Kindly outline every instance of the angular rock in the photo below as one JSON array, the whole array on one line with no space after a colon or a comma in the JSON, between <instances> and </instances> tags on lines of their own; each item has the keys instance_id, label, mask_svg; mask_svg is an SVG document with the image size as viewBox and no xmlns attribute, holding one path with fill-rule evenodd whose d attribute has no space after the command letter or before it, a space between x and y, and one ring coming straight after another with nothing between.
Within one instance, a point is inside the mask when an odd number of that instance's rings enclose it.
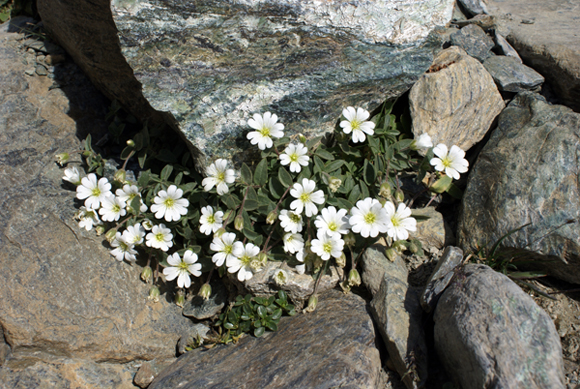
<instances>
[{"instance_id":1,"label":"angular rock","mask_svg":"<svg viewBox=\"0 0 580 389\"><path fill-rule=\"evenodd\" d=\"M210 350L196 349L182 356L172 365L159 374L148 388L152 389L230 388L319 388L341 387L375 389L381 364L378 351L374 346L375 339L374 328L363 299L353 294L345 295L337 291L330 291L325 296L321 296L316 310L312 313L282 318L277 332L269 333L258 339L247 334L236 345L218 346Z\"/></svg>"},{"instance_id":2,"label":"angular rock","mask_svg":"<svg viewBox=\"0 0 580 389\"><path fill-rule=\"evenodd\" d=\"M460 248L449 246L444 251L425 287L420 299L420 303L423 309L427 312L433 311L436 305L438 300L445 289L448 285L454 275L454 271L463 261L463 252Z\"/></svg>"},{"instance_id":3,"label":"angular rock","mask_svg":"<svg viewBox=\"0 0 580 389\"><path fill-rule=\"evenodd\" d=\"M398 279L405 283L407 282L408 272L404 261L400 255L396 253L396 257L394 261L392 261L385 256L384 251L387 246L378 244L370 247L364 252L362 259L362 280L364 284L369 291L374 296L378 293L385 274L389 274L393 278Z\"/></svg>"},{"instance_id":4,"label":"angular rock","mask_svg":"<svg viewBox=\"0 0 580 389\"><path fill-rule=\"evenodd\" d=\"M483 64L486 69L490 74L498 86L498 90L509 92L518 92L537 89L541 86L544 81L544 77L531 68L523 64L513 57L503 56L494 56L485 60Z\"/></svg>"},{"instance_id":5,"label":"angular rock","mask_svg":"<svg viewBox=\"0 0 580 389\"><path fill-rule=\"evenodd\" d=\"M520 92L499 116L498 126L479 156L471 172L462 202L462 210L458 222L458 245L466 251L475 251L479 247L490 247L511 231L526 226L503 240L502 245L504 251L515 251L515 257L524 255L526 261L537 259L536 264L553 275L569 282L580 283L580 193L578 185L580 148L576 140L580 135L580 115L563 106L548 104L542 96L531 92Z\"/></svg>"},{"instance_id":6,"label":"angular rock","mask_svg":"<svg viewBox=\"0 0 580 389\"><path fill-rule=\"evenodd\" d=\"M178 354L183 354L187 352L190 347L197 345L202 345L207 339L207 335L210 330L208 326L202 323L197 323L192 326L192 328L182 335L178 342L177 347Z\"/></svg>"},{"instance_id":7,"label":"angular rock","mask_svg":"<svg viewBox=\"0 0 580 389\"><path fill-rule=\"evenodd\" d=\"M218 314L222 309L227 301L228 297L228 293L221 280L213 280L210 284L212 290L212 294L207 300L198 295L194 296L193 299L187 301L183 309L183 316L192 317L198 320L202 320L211 318Z\"/></svg>"},{"instance_id":8,"label":"angular rock","mask_svg":"<svg viewBox=\"0 0 580 389\"><path fill-rule=\"evenodd\" d=\"M428 354L422 320L423 313L419 301L420 292L414 288L410 288L405 280L393 277L390 273L385 273L379 290L371 302L371 308L376 322L385 343L391 361L406 387L410 389L421 387L425 385L428 374L427 358Z\"/></svg>"},{"instance_id":9,"label":"angular rock","mask_svg":"<svg viewBox=\"0 0 580 389\"><path fill-rule=\"evenodd\" d=\"M175 362L176 358L172 358L170 359L157 359L150 361L143 362L136 373L134 377L133 382L139 387L144 389L148 387L155 377L162 371L173 363Z\"/></svg>"},{"instance_id":10,"label":"angular rock","mask_svg":"<svg viewBox=\"0 0 580 389\"><path fill-rule=\"evenodd\" d=\"M469 388L499 387L506 388L564 388L562 351L558 334L552 320L533 300L505 275L496 272L484 265L472 265L464 267L442 296L437 305L434 320L435 347L447 371L453 378L458 387Z\"/></svg>"},{"instance_id":11,"label":"angular rock","mask_svg":"<svg viewBox=\"0 0 580 389\"><path fill-rule=\"evenodd\" d=\"M423 75L411 89L409 97L413 126L412 130L415 138L425 133L430 135L434 144L443 143L450 147L455 144L464 150L468 149L484 137L496 116L501 112L505 105L501 96L491 76L479 62L466 54L462 49L452 46L438 54L430 68L434 70Z\"/></svg>"},{"instance_id":12,"label":"angular rock","mask_svg":"<svg viewBox=\"0 0 580 389\"><path fill-rule=\"evenodd\" d=\"M58 76L69 80L70 84L52 89L53 79L46 77L26 77L22 61L32 54L18 51L20 35L2 32L0 36L0 169L0 265L3 270L0 274L0 323L5 341L11 347L11 355L0 368L0 382L9 387L7 383L21 381L20 387L34 388L49 385L52 373L70 379L70 387L84 387L84 378L72 379L66 370L74 364L79 371L86 367L87 374L103 373L92 387L115 387L106 383L105 365L174 355L176 342L181 332L192 326L175 305L164 300L157 304L147 303L148 286L139 280L140 269L115 260L94 231L84 231L73 218L76 209L74 188L62 181L63 171L53 160L57 153L79 151L80 143L77 137L92 132L95 136L107 132L107 126L103 119L107 109L107 102L72 63L59 65ZM57 363L59 357L67 360Z\"/></svg>"},{"instance_id":13,"label":"angular rock","mask_svg":"<svg viewBox=\"0 0 580 389\"><path fill-rule=\"evenodd\" d=\"M457 0L463 10L470 16L474 16L478 14L488 14L487 8L485 2L481 0Z\"/></svg>"},{"instance_id":14,"label":"angular rock","mask_svg":"<svg viewBox=\"0 0 580 389\"><path fill-rule=\"evenodd\" d=\"M492 55L491 50L494 46L493 40L484 32L482 28L475 24L469 24L450 36L451 42L452 45L460 47L469 55L482 62Z\"/></svg>"},{"instance_id":15,"label":"angular rock","mask_svg":"<svg viewBox=\"0 0 580 389\"><path fill-rule=\"evenodd\" d=\"M424 249L432 248L433 247L439 249L454 243L455 238L453 232L444 220L442 214L436 211L434 206L429 207L413 209L413 215L411 215L417 219L417 231L412 233L412 238L415 238L421 242Z\"/></svg>"},{"instance_id":16,"label":"angular rock","mask_svg":"<svg viewBox=\"0 0 580 389\"><path fill-rule=\"evenodd\" d=\"M502 55L511 57L516 59L520 63L522 63L522 60L517 52L502 35L495 31L494 34L495 49Z\"/></svg>"},{"instance_id":17,"label":"angular rock","mask_svg":"<svg viewBox=\"0 0 580 389\"><path fill-rule=\"evenodd\" d=\"M157 121L161 112L170 112L164 119L180 129L193 144L211 157L247 158L246 122L253 113L274 111L286 126L287 134L318 134L332 129L343 108L348 105L362 105L372 109L388 98L398 96L407 90L428 67L440 44L437 39L424 39L435 26L447 24L451 16L454 0L422 0L404 4L394 0L384 0L354 4L336 0L325 2L314 0L306 1L254 0L221 2L152 0L147 3L117 0L109 7L109 0L80 3L74 0L64 0L55 5L50 0L39 0L38 9L45 26L105 94L118 100L136 117Z\"/></svg>"},{"instance_id":18,"label":"angular rock","mask_svg":"<svg viewBox=\"0 0 580 389\"><path fill-rule=\"evenodd\" d=\"M275 294L280 290L286 291L289 297L295 304L300 305L304 303L314 291L314 287L316 283L316 278L309 274L299 274L285 262L268 262L262 270L254 275L251 279L244 282L244 286L252 295L259 296L270 296ZM326 291L334 288L343 276L343 269L332 264L328 269L327 273L322 278L318 287L318 293L322 293ZM282 270L286 272L287 276L287 281L284 285L280 285L275 281L274 276L278 270Z\"/></svg>"}]
</instances>

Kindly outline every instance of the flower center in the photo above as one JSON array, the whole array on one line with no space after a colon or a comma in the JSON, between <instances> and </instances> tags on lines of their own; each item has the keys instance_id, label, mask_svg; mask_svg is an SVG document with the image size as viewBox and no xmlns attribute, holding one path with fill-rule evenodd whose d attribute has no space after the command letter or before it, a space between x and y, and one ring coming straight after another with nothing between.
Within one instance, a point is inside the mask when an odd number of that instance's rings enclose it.
<instances>
[{"instance_id":1,"label":"flower center","mask_svg":"<svg viewBox=\"0 0 580 389\"><path fill-rule=\"evenodd\" d=\"M293 162L297 162L299 157L298 154L294 153L295 154L290 154L289 157L292 163Z\"/></svg>"},{"instance_id":2,"label":"flower center","mask_svg":"<svg viewBox=\"0 0 580 389\"><path fill-rule=\"evenodd\" d=\"M252 257L247 256L249 255L243 254L239 259L241 263L245 266L248 266L250 263L252 259Z\"/></svg>"},{"instance_id":3,"label":"flower center","mask_svg":"<svg viewBox=\"0 0 580 389\"><path fill-rule=\"evenodd\" d=\"M159 233L155 234L155 239L159 242L163 242L165 241L165 237L163 233Z\"/></svg>"},{"instance_id":4,"label":"flower center","mask_svg":"<svg viewBox=\"0 0 580 389\"><path fill-rule=\"evenodd\" d=\"M178 264L177 268L181 273L188 272L188 266L189 266L186 262L182 261Z\"/></svg>"},{"instance_id":5,"label":"flower center","mask_svg":"<svg viewBox=\"0 0 580 389\"><path fill-rule=\"evenodd\" d=\"M96 188L92 189L92 196L97 197L99 197L101 195L101 191L98 187L94 187Z\"/></svg>"},{"instance_id":6,"label":"flower center","mask_svg":"<svg viewBox=\"0 0 580 389\"><path fill-rule=\"evenodd\" d=\"M290 220L294 223L299 223L300 221L300 215L294 214L296 213L291 213L289 219L290 217Z\"/></svg>"},{"instance_id":7,"label":"flower center","mask_svg":"<svg viewBox=\"0 0 580 389\"><path fill-rule=\"evenodd\" d=\"M124 242L122 241L117 241L119 242L119 246L122 251L124 252L128 251L129 246Z\"/></svg>"},{"instance_id":8,"label":"flower center","mask_svg":"<svg viewBox=\"0 0 580 389\"><path fill-rule=\"evenodd\" d=\"M447 168L451 167L453 161L450 158L446 157L444 158L442 158L442 162L443 166Z\"/></svg>"},{"instance_id":9,"label":"flower center","mask_svg":"<svg viewBox=\"0 0 580 389\"><path fill-rule=\"evenodd\" d=\"M233 251L233 245L226 245L224 248L223 252L228 255L232 253Z\"/></svg>"},{"instance_id":10,"label":"flower center","mask_svg":"<svg viewBox=\"0 0 580 389\"><path fill-rule=\"evenodd\" d=\"M121 208L118 204L114 204L112 208L112 211L115 213L120 213L121 209Z\"/></svg>"},{"instance_id":11,"label":"flower center","mask_svg":"<svg viewBox=\"0 0 580 389\"><path fill-rule=\"evenodd\" d=\"M166 198L163 203L168 208L173 208L175 204L175 200L171 198Z\"/></svg>"},{"instance_id":12,"label":"flower center","mask_svg":"<svg viewBox=\"0 0 580 389\"><path fill-rule=\"evenodd\" d=\"M359 130L362 123L355 119L353 119L350 123L351 127L353 131L355 130Z\"/></svg>"},{"instance_id":13,"label":"flower center","mask_svg":"<svg viewBox=\"0 0 580 389\"><path fill-rule=\"evenodd\" d=\"M305 203L310 202L310 193L305 193L307 192L300 194L300 198L301 202Z\"/></svg>"},{"instance_id":14,"label":"flower center","mask_svg":"<svg viewBox=\"0 0 580 389\"><path fill-rule=\"evenodd\" d=\"M270 129L267 127L262 127L259 131L260 134L264 137L269 137L270 135Z\"/></svg>"},{"instance_id":15,"label":"flower center","mask_svg":"<svg viewBox=\"0 0 580 389\"><path fill-rule=\"evenodd\" d=\"M370 212L364 216L364 221L368 224L372 224L376 222L376 216L374 213Z\"/></svg>"},{"instance_id":16,"label":"flower center","mask_svg":"<svg viewBox=\"0 0 580 389\"><path fill-rule=\"evenodd\" d=\"M225 172L219 172L216 177L219 182L221 182L225 181Z\"/></svg>"},{"instance_id":17,"label":"flower center","mask_svg":"<svg viewBox=\"0 0 580 389\"><path fill-rule=\"evenodd\" d=\"M207 220L208 224L214 224L216 222L215 217L213 214L207 217Z\"/></svg>"},{"instance_id":18,"label":"flower center","mask_svg":"<svg viewBox=\"0 0 580 389\"><path fill-rule=\"evenodd\" d=\"M335 232L338 228L337 224L333 221L332 220L329 224L328 222L328 229L331 231Z\"/></svg>"},{"instance_id":19,"label":"flower center","mask_svg":"<svg viewBox=\"0 0 580 389\"><path fill-rule=\"evenodd\" d=\"M325 253L331 253L332 249L332 244L329 242L325 243L324 243L322 247Z\"/></svg>"},{"instance_id":20,"label":"flower center","mask_svg":"<svg viewBox=\"0 0 580 389\"><path fill-rule=\"evenodd\" d=\"M391 223L392 223L394 227L398 227L400 226L400 222L399 218L398 218L395 216L394 215L391 219Z\"/></svg>"}]
</instances>

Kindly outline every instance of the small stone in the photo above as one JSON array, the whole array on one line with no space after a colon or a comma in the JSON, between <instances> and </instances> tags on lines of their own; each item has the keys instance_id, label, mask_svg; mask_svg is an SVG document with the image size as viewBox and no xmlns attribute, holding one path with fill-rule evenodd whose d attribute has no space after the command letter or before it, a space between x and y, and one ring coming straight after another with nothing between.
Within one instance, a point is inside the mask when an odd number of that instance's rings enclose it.
<instances>
[{"instance_id":1,"label":"small stone","mask_svg":"<svg viewBox=\"0 0 580 389\"><path fill-rule=\"evenodd\" d=\"M53 65L64 62L66 58L65 55L61 54L50 54L46 56L45 61L48 65Z\"/></svg>"},{"instance_id":2,"label":"small stone","mask_svg":"<svg viewBox=\"0 0 580 389\"><path fill-rule=\"evenodd\" d=\"M37 73L36 72L34 68L27 68L29 69L25 69L24 73L29 76L33 76Z\"/></svg>"},{"instance_id":3,"label":"small stone","mask_svg":"<svg viewBox=\"0 0 580 389\"><path fill-rule=\"evenodd\" d=\"M42 65L38 64L35 69L35 73L40 76L44 76L48 75L48 73L47 68Z\"/></svg>"},{"instance_id":4,"label":"small stone","mask_svg":"<svg viewBox=\"0 0 580 389\"><path fill-rule=\"evenodd\" d=\"M544 77L533 69L523 64L515 58L506 56L495 56L489 58L484 61L483 65L493 78L500 90L508 92L518 92L537 89L541 86L544 81Z\"/></svg>"},{"instance_id":5,"label":"small stone","mask_svg":"<svg viewBox=\"0 0 580 389\"><path fill-rule=\"evenodd\" d=\"M478 14L487 14L489 13L487 9L486 4L481 0L458 0L458 2L464 11L469 16L474 16Z\"/></svg>"},{"instance_id":6,"label":"small stone","mask_svg":"<svg viewBox=\"0 0 580 389\"><path fill-rule=\"evenodd\" d=\"M501 34L496 31L495 30L494 35L495 48L498 50L500 54L514 58L520 63L523 63L518 53L507 41Z\"/></svg>"},{"instance_id":7,"label":"small stone","mask_svg":"<svg viewBox=\"0 0 580 389\"><path fill-rule=\"evenodd\" d=\"M482 28L474 24L469 24L450 36L452 45L460 47L467 52L466 53L482 62L492 55L491 50L494 46L493 40L484 32Z\"/></svg>"},{"instance_id":8,"label":"small stone","mask_svg":"<svg viewBox=\"0 0 580 389\"><path fill-rule=\"evenodd\" d=\"M448 246L440 257L436 267L427 283L424 291L421 296L420 302L423 309L427 312L431 312L435 307L440 296L448 285L454 274L454 270L463 262L463 251L459 248L451 246Z\"/></svg>"},{"instance_id":9,"label":"small stone","mask_svg":"<svg viewBox=\"0 0 580 389\"><path fill-rule=\"evenodd\" d=\"M197 294L192 300L187 301L183 309L183 316L192 317L198 320L202 320L211 318L217 315L222 309L227 301L227 292L221 280L212 281L210 284L212 288L212 294L207 300Z\"/></svg>"},{"instance_id":10,"label":"small stone","mask_svg":"<svg viewBox=\"0 0 580 389\"><path fill-rule=\"evenodd\" d=\"M138 370L135 375L133 381L139 387L144 389L148 387L156 376L163 370L176 360L176 358L170 358L168 359L155 359L151 361L147 361L143 362Z\"/></svg>"}]
</instances>

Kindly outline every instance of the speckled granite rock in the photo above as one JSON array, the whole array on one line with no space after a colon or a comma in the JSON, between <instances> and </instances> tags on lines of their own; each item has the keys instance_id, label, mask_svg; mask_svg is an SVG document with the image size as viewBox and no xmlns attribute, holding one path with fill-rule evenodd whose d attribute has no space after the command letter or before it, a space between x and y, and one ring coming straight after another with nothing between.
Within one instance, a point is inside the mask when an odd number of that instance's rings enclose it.
<instances>
[{"instance_id":1,"label":"speckled granite rock","mask_svg":"<svg viewBox=\"0 0 580 389\"><path fill-rule=\"evenodd\" d=\"M501 245L526 254L526 260L537 259L537 264L555 276L574 283L580 283L580 191L578 187L579 165L578 157L580 150L577 140L580 135L580 115L563 106L548 104L542 96L531 92L520 92L498 118L498 126L479 156L471 172L462 202L462 211L458 221L458 245L468 252L486 243L489 247L510 231L531 223L526 227L506 238Z\"/></svg>"},{"instance_id":2,"label":"speckled granite rock","mask_svg":"<svg viewBox=\"0 0 580 389\"><path fill-rule=\"evenodd\" d=\"M459 388L545 388L564 389L562 350L559 336L551 319L526 293L507 277L484 265L468 265L457 274L455 279L442 295L437 305L434 318L435 347L446 369Z\"/></svg>"},{"instance_id":3,"label":"speckled granite rock","mask_svg":"<svg viewBox=\"0 0 580 389\"><path fill-rule=\"evenodd\" d=\"M412 88L409 96L410 108L413 124L412 130L416 138L425 133L430 135L434 144L445 143L449 147L456 144L464 150L468 149L484 137L496 116L501 112L505 105L501 96L492 78L481 64L458 47L452 46L439 53L433 63L434 72L429 72L422 76Z\"/></svg>"},{"instance_id":4,"label":"speckled granite rock","mask_svg":"<svg viewBox=\"0 0 580 389\"><path fill-rule=\"evenodd\" d=\"M238 389L309 388L330 388L334 387L375 389L381 364L378 351L374 345L375 333L364 300L353 294L345 295L337 291L331 291L321 297L316 310L312 313L282 318L278 331L259 338L244 336L236 345L218 346L210 350L196 349L182 356L172 365L160 373L148 389L234 388Z\"/></svg>"},{"instance_id":5,"label":"speckled granite rock","mask_svg":"<svg viewBox=\"0 0 580 389\"><path fill-rule=\"evenodd\" d=\"M0 323L5 341L11 348L11 352L0 368L0 388L82 387L91 388L116 387L108 382L131 382L131 375L122 372L130 369L131 361L174 355L176 342L181 332L192 326L174 304L165 301L155 304L147 304L148 287L139 278L140 269L115 260L103 244L103 238L81 229L73 219L75 211L75 192L62 181L63 171L53 160L56 153L79 150L80 142L77 136L107 131L102 115L107 109L106 101L72 63L58 65L48 77L28 76L24 74L28 54L19 51L18 35L5 33L0 27L0 173L0 266L3 270L0 274ZM56 78L60 81L70 80L70 84L57 88L51 87ZM126 365L114 367L119 361Z\"/></svg>"},{"instance_id":6,"label":"speckled granite rock","mask_svg":"<svg viewBox=\"0 0 580 389\"><path fill-rule=\"evenodd\" d=\"M318 134L332 129L346 105L361 105L372 110L386 99L398 96L407 90L428 67L441 44L436 37L425 39L435 26L447 24L451 16L454 0L422 0L405 3L393 0L354 2L330 1L231 0L227 1L138 1L116 0L109 9L109 0L89 2L39 0L38 8L45 25L105 93L119 100L137 117L157 121L160 114L152 114L150 105L158 112L171 112L165 119L178 127L192 143L211 157L223 156L235 159L247 158L246 121L253 113L271 111L277 113L290 135L300 133ZM115 26L120 31L118 41Z\"/></svg>"}]
</instances>

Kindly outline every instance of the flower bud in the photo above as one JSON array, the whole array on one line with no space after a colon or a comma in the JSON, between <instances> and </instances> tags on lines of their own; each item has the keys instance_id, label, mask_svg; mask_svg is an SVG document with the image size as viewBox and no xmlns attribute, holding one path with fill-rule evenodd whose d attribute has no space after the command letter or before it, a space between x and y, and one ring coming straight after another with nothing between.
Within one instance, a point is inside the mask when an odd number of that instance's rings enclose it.
<instances>
[{"instance_id":1,"label":"flower bud","mask_svg":"<svg viewBox=\"0 0 580 389\"><path fill-rule=\"evenodd\" d=\"M141 223L143 228L147 231L151 230L153 227L154 226L150 219L143 219Z\"/></svg>"},{"instance_id":2,"label":"flower bud","mask_svg":"<svg viewBox=\"0 0 580 389\"><path fill-rule=\"evenodd\" d=\"M211 295L212 291L212 289L209 283L204 283L206 284L203 284L198 293L198 295L204 299L204 300L208 300Z\"/></svg>"},{"instance_id":3,"label":"flower bud","mask_svg":"<svg viewBox=\"0 0 580 389\"><path fill-rule=\"evenodd\" d=\"M359 286L361 283L361 278L359 272L355 269L351 269L349 273L348 280L349 285L354 286Z\"/></svg>"},{"instance_id":4,"label":"flower bud","mask_svg":"<svg viewBox=\"0 0 580 389\"><path fill-rule=\"evenodd\" d=\"M406 241L401 240L397 240L399 241L395 241L392 245L392 248L396 250L399 254L402 254L407 248Z\"/></svg>"},{"instance_id":5,"label":"flower bud","mask_svg":"<svg viewBox=\"0 0 580 389\"><path fill-rule=\"evenodd\" d=\"M385 250L385 256L392 262L394 262L396 260L398 255L396 250L392 248L389 248Z\"/></svg>"},{"instance_id":6,"label":"flower bud","mask_svg":"<svg viewBox=\"0 0 580 389\"><path fill-rule=\"evenodd\" d=\"M56 155L56 160L61 166L65 166L63 165L69 162L70 156L68 153L61 153Z\"/></svg>"},{"instance_id":7,"label":"flower bud","mask_svg":"<svg viewBox=\"0 0 580 389\"><path fill-rule=\"evenodd\" d=\"M99 236L103 234L104 232L105 234L105 227L101 225L95 227L97 236Z\"/></svg>"},{"instance_id":8,"label":"flower bud","mask_svg":"<svg viewBox=\"0 0 580 389\"><path fill-rule=\"evenodd\" d=\"M267 224L271 224L270 225L274 224L277 219L278 215L278 213L276 210L272 210L267 216L266 220Z\"/></svg>"},{"instance_id":9,"label":"flower bud","mask_svg":"<svg viewBox=\"0 0 580 389\"><path fill-rule=\"evenodd\" d=\"M342 252L340 257L339 258L335 258L336 264L341 268L345 267L346 263L346 257L344 253L345 252Z\"/></svg>"},{"instance_id":10,"label":"flower bud","mask_svg":"<svg viewBox=\"0 0 580 389\"><path fill-rule=\"evenodd\" d=\"M106 240L110 243L116 238L117 229L113 228L109 230L108 230L105 235Z\"/></svg>"},{"instance_id":11,"label":"flower bud","mask_svg":"<svg viewBox=\"0 0 580 389\"><path fill-rule=\"evenodd\" d=\"M354 246L356 242L356 238L353 232L351 231L350 231L342 237L344 241L346 246L351 247L353 247Z\"/></svg>"},{"instance_id":12,"label":"flower bud","mask_svg":"<svg viewBox=\"0 0 580 389\"><path fill-rule=\"evenodd\" d=\"M147 283L149 283L152 277L153 273L153 272L150 266L147 266L143 268L143 269L140 276L143 281Z\"/></svg>"},{"instance_id":13,"label":"flower bud","mask_svg":"<svg viewBox=\"0 0 580 389\"><path fill-rule=\"evenodd\" d=\"M130 140L127 140L126 145L127 143L127 146L131 147L135 147L135 143L132 139L128 139Z\"/></svg>"},{"instance_id":14,"label":"flower bud","mask_svg":"<svg viewBox=\"0 0 580 389\"><path fill-rule=\"evenodd\" d=\"M421 244L417 239L414 239L410 241L408 245L408 248L411 253L416 254L422 249L422 245Z\"/></svg>"},{"instance_id":15,"label":"flower bud","mask_svg":"<svg viewBox=\"0 0 580 389\"><path fill-rule=\"evenodd\" d=\"M244 220L242 216L243 215L238 215L234 220L234 228L239 231L241 231L244 227Z\"/></svg>"},{"instance_id":16,"label":"flower bud","mask_svg":"<svg viewBox=\"0 0 580 389\"><path fill-rule=\"evenodd\" d=\"M117 170L114 175L114 180L120 182L125 182L126 178L126 171L122 169L118 170Z\"/></svg>"},{"instance_id":17,"label":"flower bud","mask_svg":"<svg viewBox=\"0 0 580 389\"><path fill-rule=\"evenodd\" d=\"M273 276L274 281L278 286L282 286L285 285L288 281L288 276L287 272L281 269L280 269L276 271Z\"/></svg>"},{"instance_id":18,"label":"flower bud","mask_svg":"<svg viewBox=\"0 0 580 389\"><path fill-rule=\"evenodd\" d=\"M403 202L405 197L404 193L401 189L397 189L395 192L395 199L399 202Z\"/></svg>"},{"instance_id":19,"label":"flower bud","mask_svg":"<svg viewBox=\"0 0 580 389\"><path fill-rule=\"evenodd\" d=\"M266 264L268 260L268 257L266 253L262 252L260 254L259 252L258 258L259 262L263 265L262 266Z\"/></svg>"},{"instance_id":20,"label":"flower bud","mask_svg":"<svg viewBox=\"0 0 580 389\"><path fill-rule=\"evenodd\" d=\"M229 209L225 211L223 218L224 225L230 222L231 216L232 218L233 211L230 209Z\"/></svg>"},{"instance_id":21,"label":"flower bud","mask_svg":"<svg viewBox=\"0 0 580 389\"><path fill-rule=\"evenodd\" d=\"M380 196L384 198L390 198L390 197L392 193L392 188L391 186L387 181L380 186L379 195Z\"/></svg>"},{"instance_id":22,"label":"flower bud","mask_svg":"<svg viewBox=\"0 0 580 389\"><path fill-rule=\"evenodd\" d=\"M308 313L313 312L316 308L318 301L317 295L314 294L310 296L307 307L303 310L304 313Z\"/></svg>"},{"instance_id":23,"label":"flower bud","mask_svg":"<svg viewBox=\"0 0 580 389\"><path fill-rule=\"evenodd\" d=\"M148 299L156 303L159 302L160 291L159 290L157 286L153 285L150 289Z\"/></svg>"},{"instance_id":24,"label":"flower bud","mask_svg":"<svg viewBox=\"0 0 580 389\"><path fill-rule=\"evenodd\" d=\"M216 238L218 238L223 235L226 230L225 228L221 227L220 229L219 227L217 231L213 233L213 236Z\"/></svg>"},{"instance_id":25,"label":"flower bud","mask_svg":"<svg viewBox=\"0 0 580 389\"><path fill-rule=\"evenodd\" d=\"M329 184L329 188L332 193L336 193L340 187L342 183L342 181L338 178L334 177L330 177Z\"/></svg>"},{"instance_id":26,"label":"flower bud","mask_svg":"<svg viewBox=\"0 0 580 389\"><path fill-rule=\"evenodd\" d=\"M305 136L303 134L299 134L298 136L301 143L306 144L307 140Z\"/></svg>"},{"instance_id":27,"label":"flower bud","mask_svg":"<svg viewBox=\"0 0 580 389\"><path fill-rule=\"evenodd\" d=\"M174 301L176 305L182 308L184 307L185 303L185 292L182 290L184 289L178 289L178 290L175 295Z\"/></svg>"}]
</instances>

